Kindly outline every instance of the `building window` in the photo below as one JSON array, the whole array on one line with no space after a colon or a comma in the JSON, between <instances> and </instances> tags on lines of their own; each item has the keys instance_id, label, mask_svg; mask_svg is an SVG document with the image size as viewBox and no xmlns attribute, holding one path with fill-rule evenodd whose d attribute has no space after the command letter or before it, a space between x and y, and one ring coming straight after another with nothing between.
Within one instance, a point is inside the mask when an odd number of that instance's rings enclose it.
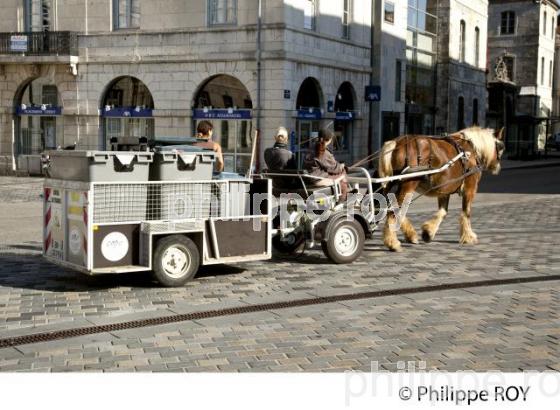
<instances>
[{"instance_id":1,"label":"building window","mask_svg":"<svg viewBox=\"0 0 560 410\"><path fill-rule=\"evenodd\" d=\"M406 75L403 76L405 101L410 106L406 116L407 132L418 133L433 133L433 119L430 113L435 105L434 92L436 73L435 69L438 19L436 15L438 2L434 0L426 1L409 0L407 14L406 63Z\"/></svg>"},{"instance_id":2,"label":"building window","mask_svg":"<svg viewBox=\"0 0 560 410\"><path fill-rule=\"evenodd\" d=\"M114 29L118 29L139 28L140 24L140 9L139 0L113 0L113 25Z\"/></svg>"},{"instance_id":3,"label":"building window","mask_svg":"<svg viewBox=\"0 0 560 410\"><path fill-rule=\"evenodd\" d=\"M549 64L549 87L552 87L553 85L553 61L551 60Z\"/></svg>"},{"instance_id":4,"label":"building window","mask_svg":"<svg viewBox=\"0 0 560 410\"><path fill-rule=\"evenodd\" d=\"M515 33L515 27L516 17L515 12L511 11L506 11L501 13L501 19L500 34L503 35L510 35Z\"/></svg>"},{"instance_id":5,"label":"building window","mask_svg":"<svg viewBox=\"0 0 560 410\"><path fill-rule=\"evenodd\" d=\"M555 39L554 38L555 32L555 19L556 18L552 17L551 22L551 38Z\"/></svg>"},{"instance_id":6,"label":"building window","mask_svg":"<svg viewBox=\"0 0 560 410\"><path fill-rule=\"evenodd\" d=\"M395 15L395 6L393 2L389 1L385 1L384 10L384 21L392 24L394 23Z\"/></svg>"},{"instance_id":7,"label":"building window","mask_svg":"<svg viewBox=\"0 0 560 410\"><path fill-rule=\"evenodd\" d=\"M541 85L544 86L545 82L545 59L543 56L541 59Z\"/></svg>"},{"instance_id":8,"label":"building window","mask_svg":"<svg viewBox=\"0 0 560 410\"><path fill-rule=\"evenodd\" d=\"M479 68L480 62L480 31L479 27L476 27L475 30L475 66Z\"/></svg>"},{"instance_id":9,"label":"building window","mask_svg":"<svg viewBox=\"0 0 560 410\"><path fill-rule=\"evenodd\" d=\"M304 7L304 28L310 30L316 30L316 0L305 0Z\"/></svg>"},{"instance_id":10,"label":"building window","mask_svg":"<svg viewBox=\"0 0 560 410\"><path fill-rule=\"evenodd\" d=\"M548 12L544 11L543 16L543 35L546 36L547 30L547 13Z\"/></svg>"},{"instance_id":11,"label":"building window","mask_svg":"<svg viewBox=\"0 0 560 410\"><path fill-rule=\"evenodd\" d=\"M515 67L514 61L514 57L510 56L503 56L503 61L506 67L507 71L507 80L514 82L515 75L514 71Z\"/></svg>"},{"instance_id":12,"label":"building window","mask_svg":"<svg viewBox=\"0 0 560 410\"><path fill-rule=\"evenodd\" d=\"M343 4L342 27L342 37L345 39L350 39L350 33L351 11L351 0L343 0Z\"/></svg>"},{"instance_id":13,"label":"building window","mask_svg":"<svg viewBox=\"0 0 560 410\"><path fill-rule=\"evenodd\" d=\"M53 18L54 13L50 13L53 8L52 0L23 0L23 15L24 31L41 31L45 32L53 30Z\"/></svg>"},{"instance_id":14,"label":"building window","mask_svg":"<svg viewBox=\"0 0 560 410\"><path fill-rule=\"evenodd\" d=\"M466 41L466 24L464 20L461 20L460 25L460 35L459 44L460 50L459 61L461 62L465 62L465 57Z\"/></svg>"},{"instance_id":15,"label":"building window","mask_svg":"<svg viewBox=\"0 0 560 410\"><path fill-rule=\"evenodd\" d=\"M475 126L479 125L479 102L477 98L473 99L473 118L472 122Z\"/></svg>"},{"instance_id":16,"label":"building window","mask_svg":"<svg viewBox=\"0 0 560 410\"><path fill-rule=\"evenodd\" d=\"M237 23L237 0L208 0L208 7L209 25L233 25Z\"/></svg>"},{"instance_id":17,"label":"building window","mask_svg":"<svg viewBox=\"0 0 560 410\"><path fill-rule=\"evenodd\" d=\"M396 103L401 101L402 89L402 62L399 60L396 61L395 78L395 99Z\"/></svg>"},{"instance_id":18,"label":"building window","mask_svg":"<svg viewBox=\"0 0 560 410\"><path fill-rule=\"evenodd\" d=\"M465 104L464 103L464 97L460 96L458 100L458 105L457 126L457 130L462 130L465 128L464 113L465 115L464 108Z\"/></svg>"}]
</instances>

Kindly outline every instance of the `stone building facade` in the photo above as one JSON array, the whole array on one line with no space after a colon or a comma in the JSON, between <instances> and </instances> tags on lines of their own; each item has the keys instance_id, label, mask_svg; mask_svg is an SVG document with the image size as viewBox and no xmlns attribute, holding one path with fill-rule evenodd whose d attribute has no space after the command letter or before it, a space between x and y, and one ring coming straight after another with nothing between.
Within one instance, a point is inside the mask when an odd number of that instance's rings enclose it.
<instances>
[{"instance_id":1,"label":"stone building facade","mask_svg":"<svg viewBox=\"0 0 560 410\"><path fill-rule=\"evenodd\" d=\"M374 5L373 62L373 77L372 84L382 85L381 89L382 101L373 104L373 140L380 143L405 133L405 127L406 64L406 39L408 15L408 0L374 0ZM380 148L376 145L374 151Z\"/></svg>"},{"instance_id":2,"label":"stone building facade","mask_svg":"<svg viewBox=\"0 0 560 410\"><path fill-rule=\"evenodd\" d=\"M554 135L560 133L560 26L557 21L555 40L554 70L553 79L553 87L552 94L553 98L552 105L552 116L553 118L551 126L550 133Z\"/></svg>"},{"instance_id":3,"label":"stone building facade","mask_svg":"<svg viewBox=\"0 0 560 410\"><path fill-rule=\"evenodd\" d=\"M205 118L213 119L217 135L228 155L226 162L230 170L242 170L247 167L253 133L257 126L262 130L261 151L271 143L276 127L286 125L292 132L294 149L304 145L323 126L332 126L339 136L336 148L341 159L349 161L366 156L368 106L364 101L365 86L369 84L371 71L371 2L364 0L321 1L315 0L263 0L260 25L258 15L259 0L217 0L195 1L173 0L3 0L0 24L0 172L37 171L38 156L43 149L76 144L77 148L108 149L110 138L144 136L151 138L192 136L197 122Z\"/></svg>"},{"instance_id":4,"label":"stone building facade","mask_svg":"<svg viewBox=\"0 0 560 410\"><path fill-rule=\"evenodd\" d=\"M495 76L495 65L501 61L507 69L507 81L514 91L508 93L508 106L502 110L508 118L506 122L499 118L493 120L495 126L508 125L508 151L517 153L524 156L534 154L544 149L548 125L548 119L552 112L552 97L558 5L556 1L548 0L537 1L529 0L490 0L489 11L488 67L490 74L490 85L504 81ZM499 111L499 107L493 107L492 100L488 111Z\"/></svg>"},{"instance_id":5,"label":"stone building facade","mask_svg":"<svg viewBox=\"0 0 560 410\"><path fill-rule=\"evenodd\" d=\"M407 64L406 115L406 128L409 133L439 134L454 131L474 124L485 125L486 87L486 57L488 6L488 0L432 0L420 1L410 0L408 5Z\"/></svg>"},{"instance_id":6,"label":"stone building facade","mask_svg":"<svg viewBox=\"0 0 560 410\"><path fill-rule=\"evenodd\" d=\"M488 12L488 0L441 0L438 6L438 38L437 77L436 84L437 92L435 125L436 133L449 132L462 129L473 124L485 125L485 110L487 98L486 79L486 63Z\"/></svg>"}]
</instances>

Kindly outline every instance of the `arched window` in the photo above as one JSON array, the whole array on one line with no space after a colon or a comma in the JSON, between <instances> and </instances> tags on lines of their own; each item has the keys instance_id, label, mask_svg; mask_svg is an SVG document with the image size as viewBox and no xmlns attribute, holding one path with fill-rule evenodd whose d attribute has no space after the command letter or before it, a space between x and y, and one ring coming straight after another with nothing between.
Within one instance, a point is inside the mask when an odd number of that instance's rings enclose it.
<instances>
[{"instance_id":1,"label":"arched window","mask_svg":"<svg viewBox=\"0 0 560 410\"><path fill-rule=\"evenodd\" d=\"M465 39L466 35L466 24L464 20L461 20L460 25L460 39L459 43L460 49L459 61L461 62L465 62L465 53L466 43Z\"/></svg>"},{"instance_id":2,"label":"arched window","mask_svg":"<svg viewBox=\"0 0 560 410\"><path fill-rule=\"evenodd\" d=\"M479 27L476 27L475 30L475 66L478 67L480 63L480 31Z\"/></svg>"},{"instance_id":3,"label":"arched window","mask_svg":"<svg viewBox=\"0 0 560 410\"><path fill-rule=\"evenodd\" d=\"M508 35L515 34L516 14L512 11L505 11L501 13L501 17L500 34L503 35Z\"/></svg>"},{"instance_id":4,"label":"arched window","mask_svg":"<svg viewBox=\"0 0 560 410\"><path fill-rule=\"evenodd\" d=\"M472 110L473 108L473 114L472 121L473 125L479 125L479 102L477 98L476 98L474 99L473 100L473 105Z\"/></svg>"},{"instance_id":5,"label":"arched window","mask_svg":"<svg viewBox=\"0 0 560 410\"><path fill-rule=\"evenodd\" d=\"M465 104L464 103L464 97L460 96L458 100L458 105L457 126L457 130L461 130L465 128L464 113L465 115L464 108Z\"/></svg>"},{"instance_id":6,"label":"arched window","mask_svg":"<svg viewBox=\"0 0 560 410\"><path fill-rule=\"evenodd\" d=\"M548 12L544 11L543 16L543 35L546 36L547 30L547 13Z\"/></svg>"}]
</instances>

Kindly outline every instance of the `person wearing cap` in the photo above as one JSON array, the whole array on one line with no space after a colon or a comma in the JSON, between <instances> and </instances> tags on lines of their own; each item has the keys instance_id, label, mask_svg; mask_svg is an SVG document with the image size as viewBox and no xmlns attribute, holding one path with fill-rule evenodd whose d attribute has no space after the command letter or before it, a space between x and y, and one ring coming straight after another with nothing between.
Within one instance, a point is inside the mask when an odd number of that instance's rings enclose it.
<instances>
[{"instance_id":1,"label":"person wearing cap","mask_svg":"<svg viewBox=\"0 0 560 410\"><path fill-rule=\"evenodd\" d=\"M274 146L265 150L264 156L268 171L272 172L293 169L297 168L294 154L290 150L288 146L288 132L286 128L280 126L276 133Z\"/></svg>"},{"instance_id":2,"label":"person wearing cap","mask_svg":"<svg viewBox=\"0 0 560 410\"><path fill-rule=\"evenodd\" d=\"M224 169L224 163L221 145L219 143L212 141L213 131L213 126L211 122L207 121L202 121L198 124L197 129L196 142L192 145L199 147L210 150L214 151L216 155L216 171L221 173Z\"/></svg>"}]
</instances>

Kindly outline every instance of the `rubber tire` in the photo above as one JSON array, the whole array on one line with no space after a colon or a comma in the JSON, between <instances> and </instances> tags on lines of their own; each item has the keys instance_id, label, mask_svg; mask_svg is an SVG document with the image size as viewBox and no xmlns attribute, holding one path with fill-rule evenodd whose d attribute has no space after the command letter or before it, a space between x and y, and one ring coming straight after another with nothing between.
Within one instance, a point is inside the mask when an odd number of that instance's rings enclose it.
<instances>
[{"instance_id":1,"label":"rubber tire","mask_svg":"<svg viewBox=\"0 0 560 410\"><path fill-rule=\"evenodd\" d=\"M331 230L327 241L322 241L321 244L322 250L326 257L336 264L350 264L359 258L362 254L365 242L365 235L363 227L358 221L354 220L349 221L343 218L342 220L335 222ZM358 241L356 251L351 255L346 256L339 254L334 243L334 240L336 236L336 232L344 226L348 226L354 229L356 233Z\"/></svg>"},{"instance_id":2,"label":"rubber tire","mask_svg":"<svg viewBox=\"0 0 560 410\"><path fill-rule=\"evenodd\" d=\"M305 237L301 231L297 236L295 242L291 244L281 240L279 235L272 237L272 244L275 250L281 254L290 255L302 250L305 244ZM292 232L288 235L294 235Z\"/></svg>"},{"instance_id":3,"label":"rubber tire","mask_svg":"<svg viewBox=\"0 0 560 410\"><path fill-rule=\"evenodd\" d=\"M173 235L159 239L156 245L153 256L153 274L160 284L166 287L178 287L182 286L195 277L200 265L200 255L199 250L195 243L189 238L183 235ZM162 263L163 256L168 248L178 245L188 252L191 263L184 275L179 278L170 277L163 268Z\"/></svg>"}]
</instances>

